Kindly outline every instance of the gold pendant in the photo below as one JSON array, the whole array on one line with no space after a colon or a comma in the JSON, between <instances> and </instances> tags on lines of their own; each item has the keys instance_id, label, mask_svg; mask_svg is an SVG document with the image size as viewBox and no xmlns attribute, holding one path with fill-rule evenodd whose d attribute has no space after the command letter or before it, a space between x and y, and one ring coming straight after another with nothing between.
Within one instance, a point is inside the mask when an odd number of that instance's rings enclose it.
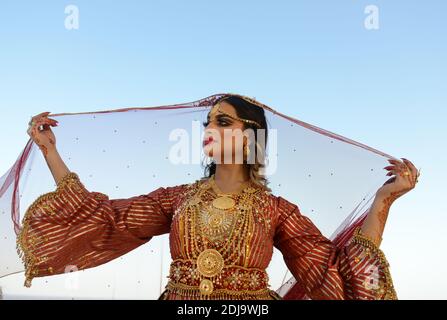
<instances>
[{"instance_id":1,"label":"gold pendant","mask_svg":"<svg viewBox=\"0 0 447 320\"><path fill-rule=\"evenodd\" d=\"M207 249L200 253L197 259L197 269L200 274L207 277L211 277L215 276L221 272L224 266L224 260L221 254L217 250L213 249Z\"/></svg>"},{"instance_id":2,"label":"gold pendant","mask_svg":"<svg viewBox=\"0 0 447 320\"><path fill-rule=\"evenodd\" d=\"M228 239L237 221L238 215L231 212L226 212L215 208L211 206L204 208L200 211L200 215L198 219L201 231L209 240L215 244L222 242Z\"/></svg>"},{"instance_id":3,"label":"gold pendant","mask_svg":"<svg viewBox=\"0 0 447 320\"><path fill-rule=\"evenodd\" d=\"M200 291L203 295L210 295L213 291L213 284L211 280L207 279L203 279L200 283L199 287Z\"/></svg>"},{"instance_id":4,"label":"gold pendant","mask_svg":"<svg viewBox=\"0 0 447 320\"><path fill-rule=\"evenodd\" d=\"M210 228L212 229L216 229L220 227L223 224L224 220L224 213L218 212L214 212L209 218L208 223Z\"/></svg>"},{"instance_id":5,"label":"gold pendant","mask_svg":"<svg viewBox=\"0 0 447 320\"><path fill-rule=\"evenodd\" d=\"M234 207L236 203L235 200L229 197L225 196L221 196L221 197L214 199L212 203L213 207L218 208L216 209L226 210Z\"/></svg>"}]
</instances>

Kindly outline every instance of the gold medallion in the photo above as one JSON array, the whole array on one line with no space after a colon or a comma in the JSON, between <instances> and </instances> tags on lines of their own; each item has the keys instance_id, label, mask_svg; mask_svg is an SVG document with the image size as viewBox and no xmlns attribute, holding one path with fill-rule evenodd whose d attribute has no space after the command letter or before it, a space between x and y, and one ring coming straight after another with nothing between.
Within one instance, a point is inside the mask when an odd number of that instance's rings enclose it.
<instances>
[{"instance_id":1,"label":"gold medallion","mask_svg":"<svg viewBox=\"0 0 447 320\"><path fill-rule=\"evenodd\" d=\"M220 212L215 212L217 213L213 213L209 218L209 227L213 229L219 228L223 223L224 219L224 214Z\"/></svg>"},{"instance_id":2,"label":"gold medallion","mask_svg":"<svg viewBox=\"0 0 447 320\"><path fill-rule=\"evenodd\" d=\"M220 273L224 266L224 259L218 251L214 249L206 249L200 253L197 259L197 268L198 272L204 276L208 277L212 277Z\"/></svg>"},{"instance_id":3,"label":"gold medallion","mask_svg":"<svg viewBox=\"0 0 447 320\"><path fill-rule=\"evenodd\" d=\"M238 215L236 215L231 212L220 210L215 208L210 205L208 208L203 208L199 211L198 222L197 226L200 226L200 230L207 239L214 243L221 242L227 240L235 226L237 221Z\"/></svg>"},{"instance_id":4,"label":"gold medallion","mask_svg":"<svg viewBox=\"0 0 447 320\"><path fill-rule=\"evenodd\" d=\"M199 287L200 291L203 295L208 295L212 293L213 291L213 283L211 280L207 279L203 279L200 283Z\"/></svg>"},{"instance_id":5,"label":"gold medallion","mask_svg":"<svg viewBox=\"0 0 447 320\"><path fill-rule=\"evenodd\" d=\"M226 210L234 207L236 203L235 200L229 197L225 196L221 196L213 200L212 204L215 208L223 210Z\"/></svg>"}]
</instances>

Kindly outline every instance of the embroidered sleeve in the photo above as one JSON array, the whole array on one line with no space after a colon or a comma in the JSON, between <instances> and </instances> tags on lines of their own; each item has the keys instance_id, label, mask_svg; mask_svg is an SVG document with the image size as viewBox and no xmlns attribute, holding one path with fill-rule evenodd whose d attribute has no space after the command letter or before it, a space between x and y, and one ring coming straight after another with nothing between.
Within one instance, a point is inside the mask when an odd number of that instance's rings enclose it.
<instances>
[{"instance_id":1,"label":"embroidered sleeve","mask_svg":"<svg viewBox=\"0 0 447 320\"><path fill-rule=\"evenodd\" d=\"M116 258L147 242L154 236L169 232L176 197L186 188L187 184L170 187L161 187L147 194L140 195L125 199L110 199L106 194L87 190L75 172L70 172L60 180L55 191L44 194L39 197L30 205L25 214L22 227L17 239L18 250L25 264L26 276L25 286L31 286L31 280L35 277L64 273L67 268L78 270L94 267L103 264Z\"/></svg>"},{"instance_id":2,"label":"embroidered sleeve","mask_svg":"<svg viewBox=\"0 0 447 320\"><path fill-rule=\"evenodd\" d=\"M282 253L286 264L293 275L305 290L306 294L312 299L397 299L389 271L389 266L382 251L371 242L357 233L343 248L338 248L318 230L308 217L302 215L298 207L283 198L278 197L277 209L278 213L278 220L274 240L274 244Z\"/></svg>"}]
</instances>

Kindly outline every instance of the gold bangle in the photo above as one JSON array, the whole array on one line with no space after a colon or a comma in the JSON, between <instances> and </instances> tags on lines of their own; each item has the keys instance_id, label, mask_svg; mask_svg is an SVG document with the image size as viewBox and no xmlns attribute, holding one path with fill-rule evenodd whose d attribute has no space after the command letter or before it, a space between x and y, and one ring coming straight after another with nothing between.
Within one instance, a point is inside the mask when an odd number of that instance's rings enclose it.
<instances>
[{"instance_id":1,"label":"gold bangle","mask_svg":"<svg viewBox=\"0 0 447 320\"><path fill-rule=\"evenodd\" d=\"M390 271L389 270L389 264L383 252L376 244L376 243L366 236L361 233L360 227L357 227L355 231L352 239L352 243L359 244L364 247L369 257L371 254L375 254L381 265L383 269L384 279L378 290L376 290L376 299L397 300L397 294L394 287Z\"/></svg>"},{"instance_id":2,"label":"gold bangle","mask_svg":"<svg viewBox=\"0 0 447 320\"><path fill-rule=\"evenodd\" d=\"M354 238L364 239L365 240L374 244L374 246L379 247L383 239L382 237L378 238L374 238L367 236L361 231L361 227L357 227L354 232Z\"/></svg>"}]
</instances>

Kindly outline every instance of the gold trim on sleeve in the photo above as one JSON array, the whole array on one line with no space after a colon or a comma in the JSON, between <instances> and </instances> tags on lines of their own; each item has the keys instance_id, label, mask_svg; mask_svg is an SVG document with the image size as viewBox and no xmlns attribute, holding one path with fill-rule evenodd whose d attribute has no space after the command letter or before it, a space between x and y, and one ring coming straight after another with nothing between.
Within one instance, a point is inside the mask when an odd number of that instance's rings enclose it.
<instances>
[{"instance_id":1,"label":"gold trim on sleeve","mask_svg":"<svg viewBox=\"0 0 447 320\"><path fill-rule=\"evenodd\" d=\"M33 278L38 275L38 271L37 262L45 261L45 257L37 258L33 253L36 247L41 243L49 239L46 237L39 237L32 235L28 235L29 227L29 221L35 210L39 207L48 215L54 215L55 213L53 209L45 202L54 200L58 196L62 195L62 191L67 187L71 187L78 192L87 191L80 180L78 176L75 172L69 172L58 182L56 190L41 195L30 205L26 211L22 221L22 226L17 236L16 244L17 252L23 263L25 268L25 281L24 286L31 287L31 283ZM50 273L54 269L50 267L48 270Z\"/></svg>"},{"instance_id":2,"label":"gold trim on sleeve","mask_svg":"<svg viewBox=\"0 0 447 320\"><path fill-rule=\"evenodd\" d=\"M364 247L368 255L375 254L379 260L383 268L384 278L385 278L383 282L381 280L379 287L375 289L377 298L387 300L397 300L397 294L394 287L390 271L389 270L389 264L383 252L376 244L373 240L366 236L362 234L360 227L357 227L354 232L354 235L352 239L352 243L358 244Z\"/></svg>"}]
</instances>

